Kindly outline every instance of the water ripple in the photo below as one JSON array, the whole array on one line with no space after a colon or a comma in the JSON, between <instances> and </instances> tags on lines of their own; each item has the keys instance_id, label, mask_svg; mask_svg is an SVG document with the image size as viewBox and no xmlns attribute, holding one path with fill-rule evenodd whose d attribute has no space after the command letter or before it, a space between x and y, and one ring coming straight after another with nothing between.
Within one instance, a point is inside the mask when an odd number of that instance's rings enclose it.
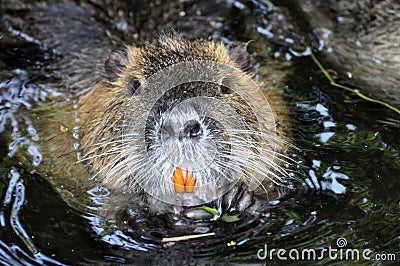
<instances>
[{"instance_id":1,"label":"water ripple","mask_svg":"<svg viewBox=\"0 0 400 266\"><path fill-rule=\"evenodd\" d=\"M52 265L65 265L50 258L43 254L37 249L30 236L26 231L20 219L21 208L25 202L25 187L22 180L20 179L21 175L16 169L12 169L9 174L10 180L0 213L0 221L3 228L7 226L6 219L7 215L6 212L12 203L10 214L9 212L9 221L11 229L29 251L29 252L24 251L22 248L14 244L8 245L2 241L0 241L0 262L4 263L4 265L35 265L39 264Z\"/></svg>"}]
</instances>

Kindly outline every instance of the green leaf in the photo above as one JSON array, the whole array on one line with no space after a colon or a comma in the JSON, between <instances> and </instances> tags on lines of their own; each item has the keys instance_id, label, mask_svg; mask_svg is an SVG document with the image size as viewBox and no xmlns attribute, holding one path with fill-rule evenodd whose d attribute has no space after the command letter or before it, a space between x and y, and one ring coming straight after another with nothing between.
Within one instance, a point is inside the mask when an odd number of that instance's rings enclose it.
<instances>
[{"instance_id":1,"label":"green leaf","mask_svg":"<svg viewBox=\"0 0 400 266\"><path fill-rule=\"evenodd\" d=\"M239 215L230 215L224 214L219 218L222 220L226 222L235 222L241 220L241 218L239 218Z\"/></svg>"},{"instance_id":2,"label":"green leaf","mask_svg":"<svg viewBox=\"0 0 400 266\"><path fill-rule=\"evenodd\" d=\"M201 207L197 207L197 209L202 209L213 215L215 219L219 217L220 217L221 214L219 213L217 209L206 206L199 206Z\"/></svg>"}]
</instances>

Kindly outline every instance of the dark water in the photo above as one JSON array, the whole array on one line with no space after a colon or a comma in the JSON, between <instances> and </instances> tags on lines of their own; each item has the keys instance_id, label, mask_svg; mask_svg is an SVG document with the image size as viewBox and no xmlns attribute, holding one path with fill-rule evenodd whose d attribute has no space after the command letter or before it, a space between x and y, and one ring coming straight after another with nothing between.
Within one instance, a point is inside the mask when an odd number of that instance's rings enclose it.
<instances>
[{"instance_id":1,"label":"dark water","mask_svg":"<svg viewBox=\"0 0 400 266\"><path fill-rule=\"evenodd\" d=\"M134 227L123 232L117 228L104 228L97 217L87 212L82 212L68 206L45 176L37 174L34 166L42 161L40 150L36 143L38 137L29 115L35 104L58 96L58 92L46 85L52 82L51 78L38 80L36 76L51 60L51 52L41 49L36 57L28 56L25 51L35 51L35 40L25 39L32 48L15 51L15 58L1 58L6 63L0 73L0 128L2 132L0 147L0 198L2 203L0 213L0 262L6 265L113 264L121 263L139 265L224 265L234 263L277 264L282 262L274 253L274 260L257 258L257 253L267 245L268 250L275 249L295 250L313 249L318 254L324 249L343 247L360 251L371 251L367 255L373 259L378 255L383 255L382 261L360 261L365 264L395 263L392 256L399 261L400 257L400 177L400 129L398 124L399 116L384 107L363 101L352 95L330 85L310 58L297 53L291 53L290 49L302 50L306 47L291 47L274 34L268 35L264 18L272 14L266 2L234 2L245 15L245 22L252 26L239 32L227 27L215 34L216 38L247 40L255 39L253 46L256 70L266 66L266 60L287 74L284 84L277 84L285 97L292 122L293 143L302 150L293 152L289 155L298 163L290 169L295 177L301 180L296 189L280 200L264 203L258 212L246 213L236 222L215 221L211 226L214 236L168 244L161 242L162 237L189 234L184 230L176 231L167 224L162 217L139 217ZM32 167L27 167L12 156L16 149L24 149ZM356 264L355 260L331 260L326 253L318 262ZM302 38L295 33L287 32L289 38ZM308 264L315 261L290 261L299 264ZM341 252L333 251L339 257Z\"/></svg>"}]
</instances>

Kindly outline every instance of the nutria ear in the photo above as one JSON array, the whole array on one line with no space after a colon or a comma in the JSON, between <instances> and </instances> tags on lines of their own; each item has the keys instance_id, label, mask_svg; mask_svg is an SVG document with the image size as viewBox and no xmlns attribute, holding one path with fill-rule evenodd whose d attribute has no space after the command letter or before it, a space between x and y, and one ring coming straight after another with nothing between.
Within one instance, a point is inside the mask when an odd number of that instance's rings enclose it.
<instances>
[{"instance_id":1,"label":"nutria ear","mask_svg":"<svg viewBox=\"0 0 400 266\"><path fill-rule=\"evenodd\" d=\"M229 54L231 58L238 66L241 70L245 71L249 69L250 67L250 63L251 57L249 53L247 51L247 47L249 43L249 42L245 43L242 43L229 45L228 50Z\"/></svg>"},{"instance_id":2,"label":"nutria ear","mask_svg":"<svg viewBox=\"0 0 400 266\"><path fill-rule=\"evenodd\" d=\"M105 70L108 77L111 81L114 81L118 76L123 69L127 66L128 62L128 54L127 50L117 49L119 50L113 50L106 60L105 63Z\"/></svg>"}]
</instances>

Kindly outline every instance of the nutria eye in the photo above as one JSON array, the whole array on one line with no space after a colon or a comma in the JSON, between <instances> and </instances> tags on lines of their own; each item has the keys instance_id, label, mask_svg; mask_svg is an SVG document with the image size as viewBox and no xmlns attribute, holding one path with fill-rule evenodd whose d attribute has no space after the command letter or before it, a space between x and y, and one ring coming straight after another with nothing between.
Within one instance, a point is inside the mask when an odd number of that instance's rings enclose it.
<instances>
[{"instance_id":1,"label":"nutria eye","mask_svg":"<svg viewBox=\"0 0 400 266\"><path fill-rule=\"evenodd\" d=\"M232 90L228 87L224 85L220 85L220 92L223 94L228 94L232 93Z\"/></svg>"},{"instance_id":2,"label":"nutria eye","mask_svg":"<svg viewBox=\"0 0 400 266\"><path fill-rule=\"evenodd\" d=\"M134 81L133 79L133 86L135 90L138 89L141 84L140 84L139 80L135 79Z\"/></svg>"},{"instance_id":3,"label":"nutria eye","mask_svg":"<svg viewBox=\"0 0 400 266\"><path fill-rule=\"evenodd\" d=\"M140 80L134 79L136 80L133 80L131 85L129 87L129 92L133 95L140 86L141 85L139 81Z\"/></svg>"}]
</instances>

